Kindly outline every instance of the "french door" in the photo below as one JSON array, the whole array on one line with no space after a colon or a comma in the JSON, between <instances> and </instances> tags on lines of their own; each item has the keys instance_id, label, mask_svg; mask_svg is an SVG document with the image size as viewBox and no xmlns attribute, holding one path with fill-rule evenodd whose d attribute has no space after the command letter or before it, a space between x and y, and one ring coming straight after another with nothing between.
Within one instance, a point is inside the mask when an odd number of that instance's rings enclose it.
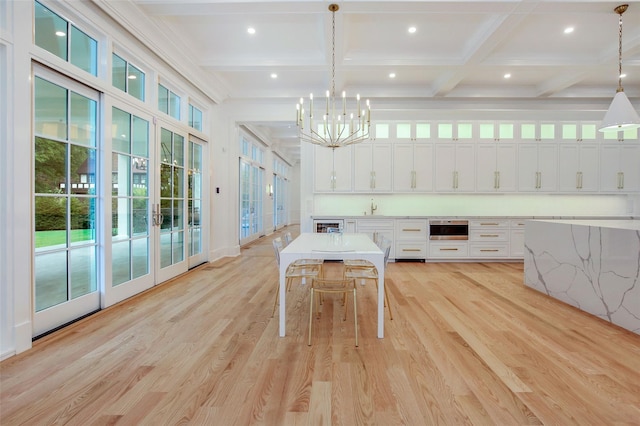
<instances>
[{"instance_id":1,"label":"french door","mask_svg":"<svg viewBox=\"0 0 640 426\"><path fill-rule=\"evenodd\" d=\"M99 275L100 216L101 212L99 195L103 189L103 183L97 172L101 160L99 146L99 96L98 92L52 71L34 64L33 71L33 226L33 335L36 336L100 308Z\"/></svg>"},{"instance_id":2,"label":"french door","mask_svg":"<svg viewBox=\"0 0 640 426\"><path fill-rule=\"evenodd\" d=\"M240 244L245 244L264 235L263 214L263 198L265 194L264 178L265 172L264 168L257 166L246 160L240 158L240 228L239 232L240 240Z\"/></svg>"}]
</instances>

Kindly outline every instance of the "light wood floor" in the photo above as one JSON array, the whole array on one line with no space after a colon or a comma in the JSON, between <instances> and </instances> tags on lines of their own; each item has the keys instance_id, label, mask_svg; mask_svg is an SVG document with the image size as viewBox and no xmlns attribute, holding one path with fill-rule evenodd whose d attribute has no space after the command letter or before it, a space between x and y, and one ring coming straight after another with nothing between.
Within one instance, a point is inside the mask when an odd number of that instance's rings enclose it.
<instances>
[{"instance_id":1,"label":"light wood floor","mask_svg":"<svg viewBox=\"0 0 640 426\"><path fill-rule=\"evenodd\" d=\"M297 284L288 296L288 337L278 338L276 317L270 318L278 278L269 236L243 250L242 256L206 266L37 341L33 349L0 363L0 425L72 425L175 425L296 425L300 424L375 425L520 425L524 424L575 425L640 424L640 337L524 287L522 263L461 264L457 263L390 263L386 274L395 320L386 320L386 338L376 339L375 286L359 287L360 348L354 348L353 315L342 321L342 303L326 298L320 320L314 320L313 346L307 347L308 292ZM338 273L339 264L331 263L329 273Z\"/></svg>"}]
</instances>

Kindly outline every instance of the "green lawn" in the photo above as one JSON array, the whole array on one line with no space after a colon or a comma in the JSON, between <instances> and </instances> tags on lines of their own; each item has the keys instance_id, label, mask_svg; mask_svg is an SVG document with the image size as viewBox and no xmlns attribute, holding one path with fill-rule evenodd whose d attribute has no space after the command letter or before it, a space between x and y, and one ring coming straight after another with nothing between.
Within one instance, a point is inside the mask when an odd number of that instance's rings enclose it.
<instances>
[{"instance_id":1,"label":"green lawn","mask_svg":"<svg viewBox=\"0 0 640 426\"><path fill-rule=\"evenodd\" d=\"M66 231L62 230L55 230L51 231L37 231L35 235L35 244L36 248L41 248L51 246L66 244ZM88 229L80 229L76 230L71 230L70 237L72 242L89 241L94 240L94 230Z\"/></svg>"}]
</instances>

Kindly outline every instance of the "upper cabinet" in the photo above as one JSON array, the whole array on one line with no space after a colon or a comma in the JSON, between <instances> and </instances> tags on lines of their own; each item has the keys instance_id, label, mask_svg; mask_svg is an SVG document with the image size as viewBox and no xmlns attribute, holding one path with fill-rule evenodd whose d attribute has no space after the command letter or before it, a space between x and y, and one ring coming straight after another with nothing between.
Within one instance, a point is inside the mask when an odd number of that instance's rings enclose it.
<instances>
[{"instance_id":1,"label":"upper cabinet","mask_svg":"<svg viewBox=\"0 0 640 426\"><path fill-rule=\"evenodd\" d=\"M393 186L394 192L429 192L433 190L433 144L427 143L393 143Z\"/></svg>"},{"instance_id":2,"label":"upper cabinet","mask_svg":"<svg viewBox=\"0 0 640 426\"><path fill-rule=\"evenodd\" d=\"M494 193L508 192L575 193L627 193L640 191L640 143L637 129L620 132L601 133L597 129L599 123L588 121L567 122L563 121L405 121L379 122L372 124L369 140L346 148L330 149L315 146L314 190L318 192L403 193L423 192Z\"/></svg>"},{"instance_id":3,"label":"upper cabinet","mask_svg":"<svg viewBox=\"0 0 640 426\"><path fill-rule=\"evenodd\" d=\"M640 190L640 145L634 144L603 144L600 148L601 171L600 176L600 190L606 192L631 192L638 193Z\"/></svg>"},{"instance_id":4,"label":"upper cabinet","mask_svg":"<svg viewBox=\"0 0 640 426\"><path fill-rule=\"evenodd\" d=\"M563 123L559 124L559 135L558 137L560 142L583 142L587 143L592 142L596 142L602 139L602 133L597 130L598 123L592 122L572 122L570 123Z\"/></svg>"},{"instance_id":5,"label":"upper cabinet","mask_svg":"<svg viewBox=\"0 0 640 426\"><path fill-rule=\"evenodd\" d=\"M479 192L509 192L516 191L517 187L516 181L517 147L514 143L506 143L498 142L500 143L478 144L477 151L476 190Z\"/></svg>"},{"instance_id":6,"label":"upper cabinet","mask_svg":"<svg viewBox=\"0 0 640 426\"><path fill-rule=\"evenodd\" d=\"M428 142L432 140L431 131L432 127L431 123L417 122L400 122L395 124L395 142Z\"/></svg>"},{"instance_id":7,"label":"upper cabinet","mask_svg":"<svg viewBox=\"0 0 640 426\"><path fill-rule=\"evenodd\" d=\"M558 125L557 123L549 122L521 122L519 125L519 139L524 142L540 142L542 141L555 142L558 137L557 133Z\"/></svg>"},{"instance_id":8,"label":"upper cabinet","mask_svg":"<svg viewBox=\"0 0 640 426\"><path fill-rule=\"evenodd\" d=\"M477 140L481 142L514 142L516 135L516 127L515 123L507 122L506 123L500 122L481 122L477 124Z\"/></svg>"},{"instance_id":9,"label":"upper cabinet","mask_svg":"<svg viewBox=\"0 0 640 426\"><path fill-rule=\"evenodd\" d=\"M448 142L452 141L457 142L473 142L477 136L477 124L469 121L470 122L441 122L435 123L435 135L432 135L437 142Z\"/></svg>"},{"instance_id":10,"label":"upper cabinet","mask_svg":"<svg viewBox=\"0 0 640 426\"><path fill-rule=\"evenodd\" d=\"M354 155L354 190L361 192L390 192L392 189L391 179L392 173L392 159L391 144L377 141L367 142L354 145L353 149Z\"/></svg>"},{"instance_id":11,"label":"upper cabinet","mask_svg":"<svg viewBox=\"0 0 640 426\"><path fill-rule=\"evenodd\" d=\"M314 187L316 192L347 192L352 190L352 146L333 149L319 146L314 146Z\"/></svg>"},{"instance_id":12,"label":"upper cabinet","mask_svg":"<svg viewBox=\"0 0 640 426\"><path fill-rule=\"evenodd\" d=\"M435 146L435 179L436 191L441 192L475 192L475 144L446 144L442 143Z\"/></svg>"}]
</instances>

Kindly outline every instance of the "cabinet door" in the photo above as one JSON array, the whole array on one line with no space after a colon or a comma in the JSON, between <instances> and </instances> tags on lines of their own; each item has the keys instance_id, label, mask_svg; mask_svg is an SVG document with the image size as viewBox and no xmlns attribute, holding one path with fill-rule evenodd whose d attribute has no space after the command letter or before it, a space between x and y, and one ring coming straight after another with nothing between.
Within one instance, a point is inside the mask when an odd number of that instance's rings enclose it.
<instances>
[{"instance_id":1,"label":"cabinet door","mask_svg":"<svg viewBox=\"0 0 640 426\"><path fill-rule=\"evenodd\" d=\"M477 161L476 190L482 192L493 192L497 191L498 184L497 173L497 160L496 153L497 147L493 142L489 144L479 144L477 148Z\"/></svg>"},{"instance_id":2,"label":"cabinet door","mask_svg":"<svg viewBox=\"0 0 640 426\"><path fill-rule=\"evenodd\" d=\"M428 192L433 190L433 145L429 143L429 144L416 143L413 148L414 182L414 191Z\"/></svg>"},{"instance_id":3,"label":"cabinet door","mask_svg":"<svg viewBox=\"0 0 640 426\"><path fill-rule=\"evenodd\" d=\"M517 148L515 144L507 144L499 143L496 148L496 161L497 181L498 191L503 192L511 192L516 191L517 186L516 182L517 164Z\"/></svg>"},{"instance_id":4,"label":"cabinet door","mask_svg":"<svg viewBox=\"0 0 640 426\"><path fill-rule=\"evenodd\" d=\"M601 168L600 181L600 187L601 191L610 192L636 192L640 191L640 146L636 145L602 145L600 153Z\"/></svg>"},{"instance_id":5,"label":"cabinet door","mask_svg":"<svg viewBox=\"0 0 640 426\"><path fill-rule=\"evenodd\" d=\"M318 146L314 146L314 187L316 192L326 192L333 191L334 187L333 164L333 150Z\"/></svg>"},{"instance_id":6,"label":"cabinet door","mask_svg":"<svg viewBox=\"0 0 640 426\"><path fill-rule=\"evenodd\" d=\"M414 147L412 143L396 143L393 148L393 181L394 191L403 192L412 191L414 188L414 177L415 171L413 166L414 160Z\"/></svg>"},{"instance_id":7,"label":"cabinet door","mask_svg":"<svg viewBox=\"0 0 640 426\"><path fill-rule=\"evenodd\" d=\"M559 165L558 180L559 190L563 192L593 192L598 190L598 145L566 144L562 144L559 149Z\"/></svg>"},{"instance_id":8,"label":"cabinet door","mask_svg":"<svg viewBox=\"0 0 640 426\"><path fill-rule=\"evenodd\" d=\"M575 144L562 144L559 149L559 165L558 178L559 190L563 192L575 192L579 190L580 184L580 178L579 174L580 170L579 155L579 146Z\"/></svg>"},{"instance_id":9,"label":"cabinet door","mask_svg":"<svg viewBox=\"0 0 640 426\"><path fill-rule=\"evenodd\" d=\"M389 192L392 190L392 160L391 145L387 143L382 144L378 143L375 143L372 148L372 191Z\"/></svg>"},{"instance_id":10,"label":"cabinet door","mask_svg":"<svg viewBox=\"0 0 640 426\"><path fill-rule=\"evenodd\" d=\"M557 191L558 156L558 152L556 144L543 144L545 143L539 145L538 150L538 170L540 175L538 191L549 192Z\"/></svg>"},{"instance_id":11,"label":"cabinet door","mask_svg":"<svg viewBox=\"0 0 640 426\"><path fill-rule=\"evenodd\" d=\"M622 189L626 192L636 192L640 191L640 145L625 145L621 147L621 172L623 173L622 178Z\"/></svg>"},{"instance_id":12,"label":"cabinet door","mask_svg":"<svg viewBox=\"0 0 640 426\"><path fill-rule=\"evenodd\" d=\"M334 191L348 192L352 190L352 147L347 147L336 148L335 150L324 148L320 148L330 151L334 151L333 160L334 187Z\"/></svg>"},{"instance_id":13,"label":"cabinet door","mask_svg":"<svg viewBox=\"0 0 640 426\"><path fill-rule=\"evenodd\" d=\"M454 144L450 143L451 144L436 144L435 151L435 179L436 191L448 192L454 190L454 175L456 163L455 158L456 153Z\"/></svg>"},{"instance_id":14,"label":"cabinet door","mask_svg":"<svg viewBox=\"0 0 640 426\"><path fill-rule=\"evenodd\" d=\"M518 148L518 189L522 192L527 192L538 191L538 163L537 159L538 155L538 144L521 144Z\"/></svg>"},{"instance_id":15,"label":"cabinet door","mask_svg":"<svg viewBox=\"0 0 640 426\"><path fill-rule=\"evenodd\" d=\"M594 144L587 145L581 145L579 158L580 164L580 191L585 192L594 192L598 191L599 183L599 152L598 145Z\"/></svg>"},{"instance_id":16,"label":"cabinet door","mask_svg":"<svg viewBox=\"0 0 640 426\"><path fill-rule=\"evenodd\" d=\"M475 156L475 145L471 144L460 144L456 146L455 160L456 174L456 191L465 192L475 192L475 167L476 163Z\"/></svg>"},{"instance_id":17,"label":"cabinet door","mask_svg":"<svg viewBox=\"0 0 640 426\"><path fill-rule=\"evenodd\" d=\"M372 143L368 142L364 142L354 146L354 191L365 191L367 192L372 190L373 182L372 157L373 149Z\"/></svg>"}]
</instances>

